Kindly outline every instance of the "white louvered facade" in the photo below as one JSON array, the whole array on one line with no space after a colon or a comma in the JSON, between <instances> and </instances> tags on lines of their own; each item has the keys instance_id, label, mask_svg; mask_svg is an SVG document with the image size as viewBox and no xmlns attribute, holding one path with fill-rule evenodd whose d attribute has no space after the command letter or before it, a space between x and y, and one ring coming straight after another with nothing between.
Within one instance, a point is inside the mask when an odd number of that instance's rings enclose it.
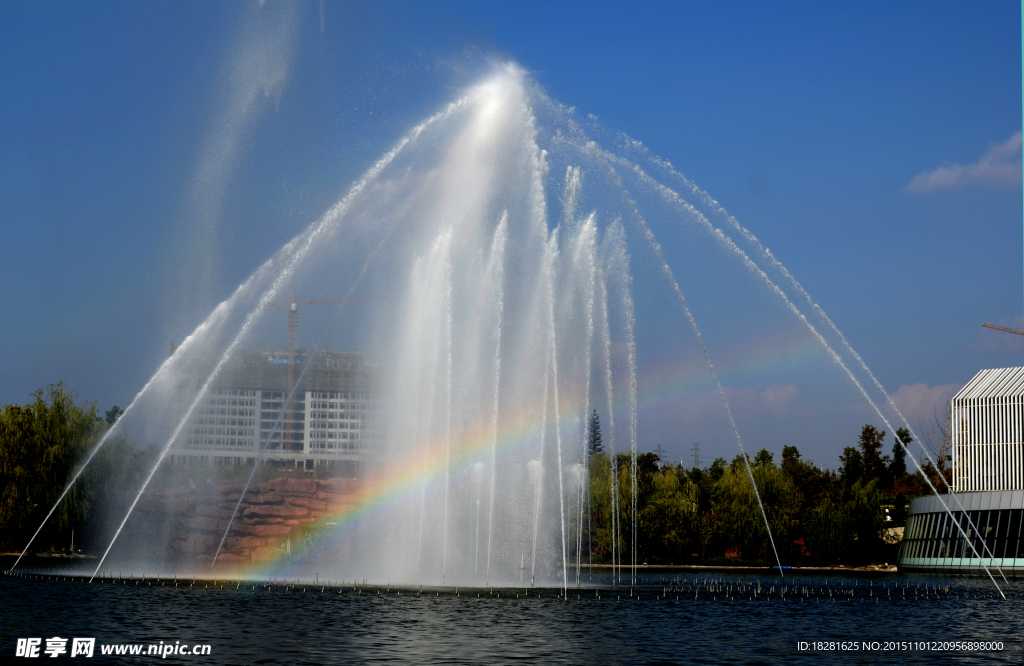
<instances>
[{"instance_id":1,"label":"white louvered facade","mask_svg":"<svg viewBox=\"0 0 1024 666\"><path fill-rule=\"evenodd\" d=\"M1024 489L1024 368L983 369L952 398L952 445L954 488L956 492L1011 490Z\"/></svg>"}]
</instances>

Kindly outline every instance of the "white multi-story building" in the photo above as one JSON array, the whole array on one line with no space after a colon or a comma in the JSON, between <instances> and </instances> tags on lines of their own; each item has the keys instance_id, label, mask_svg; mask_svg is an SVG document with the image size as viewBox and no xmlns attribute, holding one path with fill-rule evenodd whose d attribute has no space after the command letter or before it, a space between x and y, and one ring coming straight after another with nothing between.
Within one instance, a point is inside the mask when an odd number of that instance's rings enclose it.
<instances>
[{"instance_id":1,"label":"white multi-story building","mask_svg":"<svg viewBox=\"0 0 1024 666\"><path fill-rule=\"evenodd\" d=\"M983 369L962 389L952 398L952 433L953 485L956 491L987 491L1024 489L1024 368Z\"/></svg>"},{"instance_id":2,"label":"white multi-story building","mask_svg":"<svg viewBox=\"0 0 1024 666\"><path fill-rule=\"evenodd\" d=\"M383 365L368 354L325 350L314 353L296 351L293 372L294 390L289 390L288 356L286 352L249 350L240 354L196 409L187 430L187 434L175 453L177 461L224 465L253 464L257 461L291 465L312 469L318 465L326 465L354 473L360 469L368 451L381 441L385 433L384 403L381 392Z\"/></svg>"}]
</instances>

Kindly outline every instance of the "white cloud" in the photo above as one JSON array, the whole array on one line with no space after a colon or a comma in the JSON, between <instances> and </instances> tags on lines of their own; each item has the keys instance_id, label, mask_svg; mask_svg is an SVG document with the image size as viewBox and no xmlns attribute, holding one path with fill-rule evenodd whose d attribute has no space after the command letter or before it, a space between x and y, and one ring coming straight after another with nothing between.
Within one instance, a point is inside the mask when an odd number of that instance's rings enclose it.
<instances>
[{"instance_id":1,"label":"white cloud","mask_svg":"<svg viewBox=\"0 0 1024 666\"><path fill-rule=\"evenodd\" d=\"M1020 187L1022 180L1022 163L1021 159L1022 133L1017 132L1002 144L991 144L987 153L978 161L969 165L952 164L919 174L907 185L906 190L912 192L925 192L943 189L956 189L971 185L978 185L990 187Z\"/></svg>"},{"instance_id":2,"label":"white cloud","mask_svg":"<svg viewBox=\"0 0 1024 666\"><path fill-rule=\"evenodd\" d=\"M726 398L733 413L738 417L780 416L791 413L799 396L799 390L796 386L775 384L760 390L753 388L725 388ZM716 389L693 397L686 401L683 408L692 416L701 417L708 414L723 414L721 395Z\"/></svg>"},{"instance_id":3,"label":"white cloud","mask_svg":"<svg viewBox=\"0 0 1024 666\"><path fill-rule=\"evenodd\" d=\"M759 395L760 401L767 410L771 413L780 413L786 411L791 403L795 400L799 392L796 386L790 385L780 385L776 384L768 387Z\"/></svg>"},{"instance_id":4,"label":"white cloud","mask_svg":"<svg viewBox=\"0 0 1024 666\"><path fill-rule=\"evenodd\" d=\"M931 387L923 383L917 383L910 385L901 385L898 390L891 394L891 398L915 431L921 423L930 423L937 412L941 411L945 405L962 386L958 384L948 384Z\"/></svg>"}]
</instances>

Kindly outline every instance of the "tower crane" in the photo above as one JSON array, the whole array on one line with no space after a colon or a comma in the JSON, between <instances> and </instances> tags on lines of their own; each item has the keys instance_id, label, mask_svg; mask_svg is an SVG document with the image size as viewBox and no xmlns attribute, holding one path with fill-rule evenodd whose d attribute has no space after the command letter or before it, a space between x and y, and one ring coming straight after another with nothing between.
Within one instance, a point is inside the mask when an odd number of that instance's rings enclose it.
<instances>
[{"instance_id":1,"label":"tower crane","mask_svg":"<svg viewBox=\"0 0 1024 666\"><path fill-rule=\"evenodd\" d=\"M1003 327L986 323L981 326L987 328L1001 331L1020 335L1024 335L1024 329L1018 329Z\"/></svg>"},{"instance_id":2,"label":"tower crane","mask_svg":"<svg viewBox=\"0 0 1024 666\"><path fill-rule=\"evenodd\" d=\"M298 317L298 305L306 305L353 302L391 300L391 295L370 296L329 298L297 301L297 286L293 286L292 299L288 302L269 303L262 309L267 310L274 307L288 307L288 326L289 330L287 376L287 406L286 421L288 425L287 438L290 444L292 440L293 410L291 398L294 387L294 372L295 356L294 341Z\"/></svg>"}]
</instances>

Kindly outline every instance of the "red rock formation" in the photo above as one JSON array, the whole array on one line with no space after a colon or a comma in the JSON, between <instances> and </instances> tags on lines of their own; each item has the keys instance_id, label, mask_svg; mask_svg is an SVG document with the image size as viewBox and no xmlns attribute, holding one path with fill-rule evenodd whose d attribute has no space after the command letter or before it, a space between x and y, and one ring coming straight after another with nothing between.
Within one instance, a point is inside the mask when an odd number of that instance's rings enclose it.
<instances>
[{"instance_id":1,"label":"red rock formation","mask_svg":"<svg viewBox=\"0 0 1024 666\"><path fill-rule=\"evenodd\" d=\"M140 518L148 525L170 525L172 557L211 562L230 521L231 527L218 556L218 562L226 565L244 562L273 560L284 556L288 539L298 537L303 527L327 516L352 507L358 500L360 480L339 478L319 480L305 478L281 477L248 489L243 498L244 482L230 481L215 483L201 489L168 488L155 491L139 503Z\"/></svg>"}]
</instances>

